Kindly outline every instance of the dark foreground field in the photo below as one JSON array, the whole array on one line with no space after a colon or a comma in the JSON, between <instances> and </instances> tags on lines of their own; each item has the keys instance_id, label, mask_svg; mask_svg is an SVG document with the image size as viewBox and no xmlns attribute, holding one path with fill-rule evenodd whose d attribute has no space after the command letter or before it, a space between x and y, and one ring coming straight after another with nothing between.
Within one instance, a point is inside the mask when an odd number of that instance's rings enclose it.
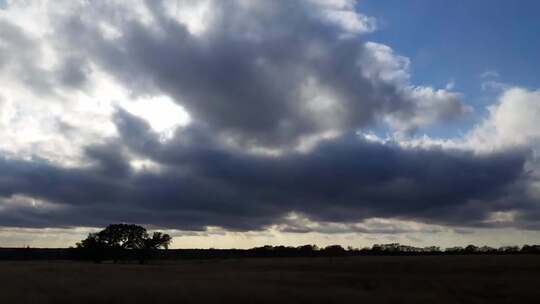
<instances>
[{"instance_id":1,"label":"dark foreground field","mask_svg":"<svg viewBox=\"0 0 540 304\"><path fill-rule=\"evenodd\" d=\"M149 265L135 265L93 264L69 262L0 262L0 303L274 303L400 303L540 303L540 256L514 255L510 256L443 256L387 257L307 258L188 260L165 264L161 262Z\"/></svg>"}]
</instances>

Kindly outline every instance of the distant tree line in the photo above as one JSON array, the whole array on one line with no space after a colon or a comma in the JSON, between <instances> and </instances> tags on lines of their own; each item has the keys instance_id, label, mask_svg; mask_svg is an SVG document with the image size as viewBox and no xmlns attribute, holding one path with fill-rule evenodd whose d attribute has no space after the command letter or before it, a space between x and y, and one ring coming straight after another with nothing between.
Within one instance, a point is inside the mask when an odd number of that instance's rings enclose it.
<instances>
[{"instance_id":1,"label":"distant tree line","mask_svg":"<svg viewBox=\"0 0 540 304\"><path fill-rule=\"evenodd\" d=\"M349 247L345 248L339 245L335 245L319 248L315 245L306 245L297 247L275 246L265 246L247 250L254 256L266 256L270 257L277 256L351 256L374 255L461 255L484 254L540 254L540 245L525 245L521 247L515 246L505 246L496 248L494 247L469 245L465 247L451 247L444 250L437 246L417 247L395 243L388 244L376 244L371 247L359 248Z\"/></svg>"},{"instance_id":2,"label":"distant tree line","mask_svg":"<svg viewBox=\"0 0 540 304\"><path fill-rule=\"evenodd\" d=\"M98 262L109 261L115 263L136 261L143 263L150 259L190 259L223 258L272 257L336 257L382 255L475 255L486 254L497 255L520 254L540 254L540 245L508 246L496 247L470 245L463 247L453 247L442 249L438 246L418 247L403 245L398 243L382 244L376 244L371 247L359 248L349 247L345 248L339 245L333 245L320 248L315 245L305 245L296 247L288 246L265 246L248 249L168 249L172 239L167 233L155 232L150 235L145 228L137 225L123 224L113 224L96 233L91 233L73 248L65 249L11 248L0 248L0 259L17 260L51 260L55 259L84 260Z\"/></svg>"},{"instance_id":3,"label":"distant tree line","mask_svg":"<svg viewBox=\"0 0 540 304\"><path fill-rule=\"evenodd\" d=\"M454 247L443 249L437 246L417 247L402 245L398 243L378 244L364 248L343 247L339 245L333 245L320 248L315 245L305 245L296 247L288 246L265 246L248 249L166 249L164 245L160 246L133 246L128 244L112 242L113 246L108 247L103 245L104 239L95 240L96 236L92 234L75 248L63 249L15 248L0 248L0 259L9 260L84 260L98 262L106 261L111 262L129 262L136 261L143 264L150 259L163 260L188 259L230 258L281 257L329 257L403 255L501 255L540 254L540 245L534 245L494 247L469 245L464 247ZM89 242L94 242L99 246L88 246ZM147 240L155 238L148 236Z\"/></svg>"}]
</instances>

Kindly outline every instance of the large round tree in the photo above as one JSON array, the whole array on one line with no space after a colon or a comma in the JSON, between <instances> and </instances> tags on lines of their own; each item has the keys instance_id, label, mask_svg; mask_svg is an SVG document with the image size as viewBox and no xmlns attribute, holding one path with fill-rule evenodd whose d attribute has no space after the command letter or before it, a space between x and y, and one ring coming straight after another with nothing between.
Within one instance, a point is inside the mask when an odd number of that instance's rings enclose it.
<instances>
[{"instance_id":1,"label":"large round tree","mask_svg":"<svg viewBox=\"0 0 540 304\"><path fill-rule=\"evenodd\" d=\"M108 226L104 229L96 233L90 233L87 238L76 244L78 249L83 252L85 257L91 258L97 262L109 258L116 262L120 259L127 256L132 256L127 253L136 252L139 260L142 264L152 251L161 248L167 249L173 239L168 234L164 234L160 232L154 232L150 238L146 229L141 226L130 224L113 224Z\"/></svg>"}]
</instances>

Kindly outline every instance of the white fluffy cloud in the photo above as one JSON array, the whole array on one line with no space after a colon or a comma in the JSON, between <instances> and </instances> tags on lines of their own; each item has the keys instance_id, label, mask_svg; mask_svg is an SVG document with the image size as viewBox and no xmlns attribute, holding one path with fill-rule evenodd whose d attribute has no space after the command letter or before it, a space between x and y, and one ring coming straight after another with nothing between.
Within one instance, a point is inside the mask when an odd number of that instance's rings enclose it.
<instances>
[{"instance_id":1,"label":"white fluffy cloud","mask_svg":"<svg viewBox=\"0 0 540 304\"><path fill-rule=\"evenodd\" d=\"M540 91L533 91L518 87L514 87L503 92L499 99L495 104L488 107L488 115L486 119L476 127L467 135L467 139L474 148L478 150L487 150L512 148L534 147L540 145Z\"/></svg>"},{"instance_id":2,"label":"white fluffy cloud","mask_svg":"<svg viewBox=\"0 0 540 304\"><path fill-rule=\"evenodd\" d=\"M540 91L516 87L511 87L502 91L493 104L487 107L486 116L479 119L477 124L460 137L446 138L436 138L427 136L404 138L381 138L369 133L364 133L367 138L375 141L384 142L395 140L404 147L417 148L438 146L442 148L451 149L469 150L478 153L488 153L516 149L531 149L537 156L540 145L540 128L538 122L540 115ZM432 95L433 91L427 95ZM440 92L437 94L446 94Z\"/></svg>"},{"instance_id":3,"label":"white fluffy cloud","mask_svg":"<svg viewBox=\"0 0 540 304\"><path fill-rule=\"evenodd\" d=\"M400 133L407 134L412 134L417 128L427 126L441 122L447 122L456 118L461 118L472 114L473 109L462 102L462 94L451 90L451 88L438 89L428 86L415 86L410 83L410 60L406 57L398 55L387 45L367 41L366 46L367 50L358 62L361 67L365 77L374 81L394 84L399 92L400 96L411 103L412 107L411 111L397 111L383 114L383 119L391 128Z\"/></svg>"}]
</instances>

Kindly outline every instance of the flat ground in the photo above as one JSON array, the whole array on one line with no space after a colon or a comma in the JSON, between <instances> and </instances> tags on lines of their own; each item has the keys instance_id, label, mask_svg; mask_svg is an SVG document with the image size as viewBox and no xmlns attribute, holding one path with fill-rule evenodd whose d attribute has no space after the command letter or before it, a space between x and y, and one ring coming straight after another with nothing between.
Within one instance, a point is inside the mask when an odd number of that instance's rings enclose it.
<instances>
[{"instance_id":1,"label":"flat ground","mask_svg":"<svg viewBox=\"0 0 540 304\"><path fill-rule=\"evenodd\" d=\"M149 265L101 264L66 262L0 262L0 303L207 303L361 303L464 303L540 303L540 256L456 256L388 257L310 258L268 258L205 260L187 260L168 263L158 262Z\"/></svg>"}]
</instances>

